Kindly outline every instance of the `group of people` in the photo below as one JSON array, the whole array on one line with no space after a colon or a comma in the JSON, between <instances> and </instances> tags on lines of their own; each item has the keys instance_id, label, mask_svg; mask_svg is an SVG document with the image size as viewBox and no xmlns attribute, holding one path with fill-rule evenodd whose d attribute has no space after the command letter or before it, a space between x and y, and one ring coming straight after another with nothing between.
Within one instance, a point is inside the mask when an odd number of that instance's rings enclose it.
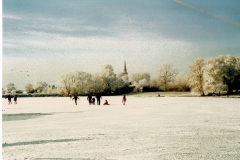
<instances>
[{"instance_id":1,"label":"group of people","mask_svg":"<svg viewBox=\"0 0 240 160\"><path fill-rule=\"evenodd\" d=\"M90 106L92 104L95 105L95 98L93 97L89 94L87 97L87 99L89 103ZM99 92L98 92L95 97L96 97L97 101L97 105L100 105L100 99L102 99L102 98ZM77 105L77 100L79 99L80 101L80 98L76 95L73 96L73 98L70 94L70 99L74 100L73 99L75 100L75 105Z\"/></svg>"},{"instance_id":2,"label":"group of people","mask_svg":"<svg viewBox=\"0 0 240 160\"><path fill-rule=\"evenodd\" d=\"M95 98L93 97L89 94L87 98L88 102L89 100L89 105L91 105L91 104L95 105Z\"/></svg>"},{"instance_id":3,"label":"group of people","mask_svg":"<svg viewBox=\"0 0 240 160\"><path fill-rule=\"evenodd\" d=\"M5 99L8 99L8 105L12 104L11 98L12 99L13 97L14 104L17 104L17 96L16 95L12 96L10 94L6 96Z\"/></svg>"},{"instance_id":4,"label":"group of people","mask_svg":"<svg viewBox=\"0 0 240 160\"><path fill-rule=\"evenodd\" d=\"M91 96L90 93L87 97L87 99L89 103L89 105L95 105L95 99L96 97L97 101L97 105L100 105L100 99L102 99L102 97L100 93L98 91L97 94L95 96L95 98ZM75 100L75 105L77 105L77 100L79 99L80 101L80 98L76 95L73 96L73 98L70 94L70 99L73 100ZM126 101L126 96L124 95L122 99L122 102L124 106ZM110 105L106 99L103 105Z\"/></svg>"},{"instance_id":5,"label":"group of people","mask_svg":"<svg viewBox=\"0 0 240 160\"><path fill-rule=\"evenodd\" d=\"M11 98L12 99L13 97L14 104L17 104L17 97L16 95L12 96L10 94L6 96L5 99L8 99L8 105L12 104ZM89 94L87 97L87 99L89 103L90 106L92 104L95 105L95 98L93 97ZM100 105L100 99L102 99L102 97L100 93L98 92L95 97L96 97L97 101L97 105ZM80 101L80 98L76 95L73 96L73 98L70 94L70 98L71 100L75 100L75 105L77 105L77 100L79 99ZM124 106L126 101L126 96L124 95L122 99L122 102ZM103 105L110 105L106 99Z\"/></svg>"}]
</instances>

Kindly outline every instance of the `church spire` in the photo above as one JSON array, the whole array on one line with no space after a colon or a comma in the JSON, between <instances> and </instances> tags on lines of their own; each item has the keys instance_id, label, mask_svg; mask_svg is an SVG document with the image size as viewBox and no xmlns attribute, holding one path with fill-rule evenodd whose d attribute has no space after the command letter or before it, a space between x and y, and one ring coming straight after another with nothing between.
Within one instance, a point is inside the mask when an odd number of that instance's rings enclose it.
<instances>
[{"instance_id":1,"label":"church spire","mask_svg":"<svg viewBox=\"0 0 240 160\"><path fill-rule=\"evenodd\" d=\"M127 71L126 65L126 61L124 61L124 74L128 74Z\"/></svg>"},{"instance_id":2,"label":"church spire","mask_svg":"<svg viewBox=\"0 0 240 160\"><path fill-rule=\"evenodd\" d=\"M123 77L122 77L125 82L128 83L129 81L127 70L126 66L126 62L124 60L124 68Z\"/></svg>"}]
</instances>

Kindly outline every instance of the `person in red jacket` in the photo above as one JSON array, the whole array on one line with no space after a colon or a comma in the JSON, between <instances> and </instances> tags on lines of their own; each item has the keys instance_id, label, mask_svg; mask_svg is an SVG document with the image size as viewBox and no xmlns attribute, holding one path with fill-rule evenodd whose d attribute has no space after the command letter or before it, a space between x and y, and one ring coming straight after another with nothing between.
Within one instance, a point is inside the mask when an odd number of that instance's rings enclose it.
<instances>
[{"instance_id":1,"label":"person in red jacket","mask_svg":"<svg viewBox=\"0 0 240 160\"><path fill-rule=\"evenodd\" d=\"M17 104L17 98L16 94L13 98L14 102L14 104Z\"/></svg>"},{"instance_id":2,"label":"person in red jacket","mask_svg":"<svg viewBox=\"0 0 240 160\"><path fill-rule=\"evenodd\" d=\"M105 102L103 105L110 105L106 99Z\"/></svg>"},{"instance_id":3,"label":"person in red jacket","mask_svg":"<svg viewBox=\"0 0 240 160\"><path fill-rule=\"evenodd\" d=\"M126 101L126 96L124 95L122 99L122 102L124 106Z\"/></svg>"}]
</instances>

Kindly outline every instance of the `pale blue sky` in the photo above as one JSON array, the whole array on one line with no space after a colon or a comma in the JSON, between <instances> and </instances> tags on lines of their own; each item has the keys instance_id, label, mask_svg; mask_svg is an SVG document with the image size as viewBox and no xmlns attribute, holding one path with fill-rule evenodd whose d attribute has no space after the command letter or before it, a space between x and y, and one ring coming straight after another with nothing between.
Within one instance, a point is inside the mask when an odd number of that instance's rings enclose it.
<instances>
[{"instance_id":1,"label":"pale blue sky","mask_svg":"<svg viewBox=\"0 0 240 160\"><path fill-rule=\"evenodd\" d=\"M108 64L112 65L116 74L123 71L124 60L126 60L129 74L141 72L149 72L153 78L156 75L159 64L165 62L169 62L180 71L186 72L193 59L200 58L215 57L219 55L225 55L240 56L240 1L236 0L195 0L147 0L93 0L89 1L65 0L3 0L2 6L3 40L3 49L2 60L3 70L2 74L3 86L8 83L14 83L18 89L23 89L26 83L30 83L34 84L37 81L46 81L47 83L56 85L61 75L72 71L79 70L94 74L101 71L101 67Z\"/></svg>"}]
</instances>

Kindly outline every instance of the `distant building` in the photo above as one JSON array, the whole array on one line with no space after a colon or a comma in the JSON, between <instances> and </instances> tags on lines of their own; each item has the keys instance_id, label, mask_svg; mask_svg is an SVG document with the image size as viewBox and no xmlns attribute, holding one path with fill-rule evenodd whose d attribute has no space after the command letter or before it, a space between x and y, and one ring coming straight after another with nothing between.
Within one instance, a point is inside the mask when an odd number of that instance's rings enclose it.
<instances>
[{"instance_id":1,"label":"distant building","mask_svg":"<svg viewBox=\"0 0 240 160\"><path fill-rule=\"evenodd\" d=\"M129 81L128 73L127 70L126 66L126 62L124 60L124 70L122 78L124 81L128 83Z\"/></svg>"},{"instance_id":2,"label":"distant building","mask_svg":"<svg viewBox=\"0 0 240 160\"><path fill-rule=\"evenodd\" d=\"M124 60L124 70L123 74L128 75L126 66L126 62Z\"/></svg>"}]
</instances>

